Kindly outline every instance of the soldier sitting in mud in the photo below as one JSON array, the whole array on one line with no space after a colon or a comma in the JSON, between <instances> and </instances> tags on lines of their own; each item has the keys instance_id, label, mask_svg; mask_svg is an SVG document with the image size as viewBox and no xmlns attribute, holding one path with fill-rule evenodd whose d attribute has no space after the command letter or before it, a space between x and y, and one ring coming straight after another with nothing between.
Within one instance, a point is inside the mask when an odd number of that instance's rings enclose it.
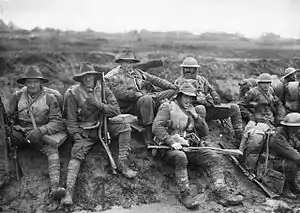
<instances>
[{"instance_id":1,"label":"soldier sitting in mud","mask_svg":"<svg viewBox=\"0 0 300 213\"><path fill-rule=\"evenodd\" d=\"M202 76L198 75L198 69L200 66L194 57L187 57L180 66L182 67L182 76L175 81L175 85L179 86L183 83L188 82L192 84L196 89L197 99L193 103L194 106L202 106L201 116L206 117L207 121L219 119L224 119L230 117L235 133L236 140L238 140L233 143L238 147L242 138L243 131L241 115L238 105L234 104L220 105L221 103L220 99L217 93L207 80Z\"/></svg>"},{"instance_id":2,"label":"soldier sitting in mud","mask_svg":"<svg viewBox=\"0 0 300 213\"><path fill-rule=\"evenodd\" d=\"M143 127L145 127L145 140L146 144L150 144L153 138L152 129L152 124L157 110L162 101L169 99L175 96L177 92L177 87L171 83L165 80L145 72L141 70L132 68L133 64L140 62L131 51L125 51L115 62L120 64L120 66L112 70L104 76L109 82L111 88L120 106L122 113L127 113L137 115Z\"/></svg>"},{"instance_id":3,"label":"soldier sitting in mud","mask_svg":"<svg viewBox=\"0 0 300 213\"><path fill-rule=\"evenodd\" d=\"M54 200L60 200L65 194L65 189L59 186L60 174L60 162L59 158L58 147L66 138L65 128L58 102L55 96L47 91L42 84L50 81L44 78L37 66L32 66L27 68L24 77L18 79L17 82L26 86L22 89L14 94L9 101L8 107L9 105L8 113L13 120L14 125L13 128L13 138L12 143L16 144L19 148L25 145L29 145L45 154L48 159L49 172L51 188L50 197Z\"/></svg>"},{"instance_id":4,"label":"soldier sitting in mud","mask_svg":"<svg viewBox=\"0 0 300 213\"><path fill-rule=\"evenodd\" d=\"M297 183L297 173L299 169L300 163L300 140L299 142L300 134L300 113L288 113L285 117L281 123L282 126L277 128L274 134L271 136L269 145L270 149L270 153L276 156L278 162L280 162L279 166L277 166L280 170L280 172L285 173L286 179L284 187L283 195L288 198L295 199L296 195L300 195L300 189Z\"/></svg>"},{"instance_id":5,"label":"soldier sitting in mud","mask_svg":"<svg viewBox=\"0 0 300 213\"><path fill-rule=\"evenodd\" d=\"M241 203L244 198L240 195L234 195L230 194L226 186L223 173L220 169L220 160L217 154L210 150L194 152L186 152L181 151L182 146L189 146L189 142L182 137L185 133L194 132L195 129L201 136L205 136L207 133L205 129L206 124L204 120L196 111L192 104L196 96L195 89L190 83L184 83L180 86L178 95L174 101L166 102L162 104L153 123L153 132L156 137L165 144L170 146L172 148L163 154L163 158L167 161L175 164L175 175L178 187L180 191L181 199L182 204L187 208L194 208L198 206L198 203L191 198L190 191L187 167L188 163L193 163L200 167L206 168L207 176L211 179L213 191L219 203L223 205L235 205Z\"/></svg>"},{"instance_id":6,"label":"soldier sitting in mud","mask_svg":"<svg viewBox=\"0 0 300 213\"><path fill-rule=\"evenodd\" d=\"M79 83L70 87L65 93L64 108L64 113L67 119L67 127L69 134L73 136L74 142L71 153L71 159L68 166L67 185L66 197L62 200L62 204L69 205L73 204L72 198L75 185L81 162L92 147L99 139L98 131L101 127L102 119L101 120L103 112L107 118L111 118L120 114L120 109L115 97L109 88L105 85L105 97L106 103L103 103L102 92L102 87L96 79L103 73L96 72L90 63L82 63L79 74L72 78ZM134 178L137 174L137 172L130 169L127 164L127 158L129 154L131 135L131 129L128 123L116 124L108 123L108 130L112 137L118 137L119 150L118 161L118 169L122 174L128 178Z\"/></svg>"}]
</instances>

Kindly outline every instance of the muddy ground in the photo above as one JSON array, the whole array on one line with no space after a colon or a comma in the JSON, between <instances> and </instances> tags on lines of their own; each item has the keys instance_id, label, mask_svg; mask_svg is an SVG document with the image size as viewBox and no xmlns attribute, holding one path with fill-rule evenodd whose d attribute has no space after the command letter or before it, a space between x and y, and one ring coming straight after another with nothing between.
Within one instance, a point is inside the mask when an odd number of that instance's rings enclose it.
<instances>
[{"instance_id":1,"label":"muddy ground","mask_svg":"<svg viewBox=\"0 0 300 213\"><path fill-rule=\"evenodd\" d=\"M75 206L71 209L62 209L48 203L49 181L46 157L33 150L29 149L19 150L18 154L25 175L17 182L12 169L11 177L5 178L6 186L0 189L0 207L3 212L96 212L100 211L110 213L118 212L128 213L143 212L147 213L158 212L189 212L178 201L178 192L174 179L173 168L152 157L151 153L145 151L141 135L134 132L132 150L131 167L139 172L138 176L134 181L129 181L120 175L112 175L109 171L109 166L104 150L97 144L82 164L76 187L74 198ZM89 51L84 49L84 45L72 47L73 43L63 47L58 39L49 41L39 40L36 36L33 40L3 39L0 35L1 45L6 47L0 49L0 94L6 103L8 96L21 86L16 84L15 79L22 75L26 66L34 64L40 66L44 75L51 79L49 87L57 89L62 93L73 83L71 77L78 72L80 62L89 61L95 64L96 68L101 72L100 65L115 66L113 62L119 43L106 41L95 46L85 41L89 45ZM239 52L233 48L231 52L234 58L224 58L222 53L227 51L216 48L212 49L207 48L199 50L195 48L185 49L169 49L159 44L151 51L140 48L141 42L130 43L126 45L132 45L138 56L145 61L159 58L164 60L163 67L147 70L153 74L173 82L180 74L180 69L179 65L185 56L192 55L196 57L201 64L201 72L216 88L224 102L235 101L238 96L238 87L237 83L245 77L256 77L263 72L281 76L284 69L289 66L300 67L300 60L296 58L284 58L284 54L278 51L275 56L279 58L268 59L269 52L274 57L273 51L265 52L260 52L259 56L251 55L251 60L239 58ZM275 200L267 199L261 190L243 176L231 163L226 157L222 157L222 169L225 175L227 184L246 198L242 205L233 207L223 207L214 202L206 176L200 171L190 168L189 173L193 195L197 197L201 204L198 212L300 212L297 202L283 199ZM229 144L231 139L231 130L214 121L211 125L210 140L216 147L219 140ZM61 184L65 187L66 171L72 144L72 140L68 140L60 147L61 167ZM111 146L113 153L117 152L113 142ZM45 49L39 46L47 45ZM14 168L11 163L10 168Z\"/></svg>"}]
</instances>

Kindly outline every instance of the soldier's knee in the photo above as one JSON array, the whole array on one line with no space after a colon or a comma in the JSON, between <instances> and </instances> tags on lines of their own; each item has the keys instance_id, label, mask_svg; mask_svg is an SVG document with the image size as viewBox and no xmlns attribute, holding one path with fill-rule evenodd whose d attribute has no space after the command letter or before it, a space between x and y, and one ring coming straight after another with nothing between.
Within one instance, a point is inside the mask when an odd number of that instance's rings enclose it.
<instances>
[{"instance_id":1,"label":"soldier's knee","mask_svg":"<svg viewBox=\"0 0 300 213\"><path fill-rule=\"evenodd\" d=\"M138 101L140 105L146 106L150 106L148 105L153 104L153 100L152 96L148 95L145 95L141 97L141 99L140 97Z\"/></svg>"},{"instance_id":2,"label":"soldier's knee","mask_svg":"<svg viewBox=\"0 0 300 213\"><path fill-rule=\"evenodd\" d=\"M202 117L206 117L206 110L205 106L201 105L197 105L195 108L195 109L197 113L198 114Z\"/></svg>"},{"instance_id":3,"label":"soldier's knee","mask_svg":"<svg viewBox=\"0 0 300 213\"><path fill-rule=\"evenodd\" d=\"M236 104L232 104L230 105L230 109L232 112L239 113L240 113L240 109L238 105Z\"/></svg>"},{"instance_id":4,"label":"soldier's knee","mask_svg":"<svg viewBox=\"0 0 300 213\"><path fill-rule=\"evenodd\" d=\"M173 153L174 158L174 162L175 166L182 167L186 167L188 164L188 160L186 155L185 152L177 150L172 151Z\"/></svg>"}]
</instances>

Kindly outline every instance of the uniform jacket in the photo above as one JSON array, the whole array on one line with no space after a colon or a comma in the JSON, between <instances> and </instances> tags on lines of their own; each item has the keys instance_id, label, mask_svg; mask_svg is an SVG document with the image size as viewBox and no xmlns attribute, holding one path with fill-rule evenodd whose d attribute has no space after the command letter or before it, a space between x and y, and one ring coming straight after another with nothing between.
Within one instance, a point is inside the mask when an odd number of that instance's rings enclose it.
<instances>
[{"instance_id":1,"label":"uniform jacket","mask_svg":"<svg viewBox=\"0 0 300 213\"><path fill-rule=\"evenodd\" d=\"M97 83L96 87L90 91L81 84L80 83L70 87L65 93L64 102L64 115L67 120L67 127L68 131L71 135L82 132L84 127L85 128L91 127L100 122L102 122L101 115L103 112L108 118L113 117L121 113L117 102L113 94L109 88L105 85L105 98L107 104L103 103L102 96L102 91L101 84ZM96 99L101 105L103 109L101 113L101 110L87 104L86 101L88 97L92 97Z\"/></svg>"},{"instance_id":2,"label":"uniform jacket","mask_svg":"<svg viewBox=\"0 0 300 213\"><path fill-rule=\"evenodd\" d=\"M280 100L279 99L271 88L270 89L265 96L269 97L270 103L263 94L259 87L255 87L255 88L250 89L241 99L239 103L240 109L243 117L247 118L261 122L268 122L273 125L277 122L277 123L283 119L285 115L285 111ZM253 113L250 112L248 107L251 105L251 107L253 102L255 102L256 106Z\"/></svg>"},{"instance_id":3,"label":"uniform jacket","mask_svg":"<svg viewBox=\"0 0 300 213\"><path fill-rule=\"evenodd\" d=\"M29 105L35 119L36 123L38 127L43 129L43 132L45 132L49 135L59 132L64 129L64 125L59 106L58 102L55 96L47 91L46 89L42 88L40 95L34 100L28 95L26 87L21 89L21 90L16 92L9 101L9 107L8 112L14 119L16 124L26 129L32 129L33 127L32 123L28 109L28 105ZM34 102L31 104L29 103Z\"/></svg>"},{"instance_id":4,"label":"uniform jacket","mask_svg":"<svg viewBox=\"0 0 300 213\"><path fill-rule=\"evenodd\" d=\"M300 149L300 140L295 137L291 138L283 127L278 127L273 135L271 136L270 141L270 148L272 148L272 143L274 142L280 144L287 144L283 141L287 141L291 146L293 148L299 151Z\"/></svg>"},{"instance_id":5,"label":"uniform jacket","mask_svg":"<svg viewBox=\"0 0 300 213\"><path fill-rule=\"evenodd\" d=\"M197 98L197 102L198 104L207 105L207 103L210 103L210 106L215 101L219 102L220 100L218 93L216 91L211 85L208 81L207 79L202 76L199 75L195 78L197 79L188 79L181 77L175 81L175 85L179 86L182 84L187 82L193 85L196 89Z\"/></svg>"},{"instance_id":6,"label":"uniform jacket","mask_svg":"<svg viewBox=\"0 0 300 213\"><path fill-rule=\"evenodd\" d=\"M183 109L179 105L176 100L174 101L166 102L162 104L159 110L153 123L152 130L155 136L161 141L169 145L171 145L175 143L174 139L170 136L177 134L182 135L184 131L189 132L193 132L194 128L201 127L200 118L194 119Z\"/></svg>"},{"instance_id":7,"label":"uniform jacket","mask_svg":"<svg viewBox=\"0 0 300 213\"><path fill-rule=\"evenodd\" d=\"M132 69L130 72L126 70L119 66L111 71L105 75L105 79L107 80L114 94L118 101L122 110L130 106L127 105L133 104L141 97L141 93L146 94L168 89L176 89L176 86L169 82L165 80L150 74L139 69Z\"/></svg>"}]
</instances>

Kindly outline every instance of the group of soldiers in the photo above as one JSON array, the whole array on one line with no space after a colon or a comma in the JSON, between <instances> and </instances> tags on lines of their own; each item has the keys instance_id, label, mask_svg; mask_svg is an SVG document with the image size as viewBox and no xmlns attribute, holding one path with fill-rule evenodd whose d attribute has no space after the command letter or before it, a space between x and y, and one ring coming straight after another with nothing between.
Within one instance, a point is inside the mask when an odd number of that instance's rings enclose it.
<instances>
[{"instance_id":1,"label":"group of soldiers","mask_svg":"<svg viewBox=\"0 0 300 213\"><path fill-rule=\"evenodd\" d=\"M145 129L144 134L145 145L151 145L155 140L172 148L161 153L164 162L169 162L175 166L175 176L177 185L180 192L180 201L186 208L194 208L198 206L198 202L191 197L189 183L187 164L192 163L204 170L211 183L211 187L216 201L224 206L240 204L243 200L243 196L233 192L226 186L223 172L220 168L220 157L213 150L203 150L195 152L183 152L182 147L191 145L189 140L185 136L190 133L195 133L201 140L206 141L209 131L207 121L230 118L231 123L235 134L234 145L253 155L258 150L251 150L251 144L245 142L246 133L252 121L256 125L261 122L267 125L272 129L281 123L283 127L270 139L270 148L282 157L294 163L296 168L300 162L300 154L290 144L289 140L297 130L300 125L300 113L284 116L282 103L271 88L271 81L268 74L262 74L257 81L258 85L243 94L238 104L221 104L220 98L216 91L199 71L200 66L194 57L186 57L181 65L182 71L182 76L173 83L155 76L135 67L139 61L131 51L125 51L114 61L119 65L103 76L103 73L95 71L93 65L87 62L81 64L80 72L72 78L78 83L67 89L63 97L57 91L44 86L49 80L43 77L37 66L32 66L27 69L24 76L16 81L25 86L10 98L8 113L13 123L13 138L12 142L20 148L25 145L29 145L39 150L47 156L48 160L51 189L50 197L54 200L61 200L62 205L73 205L73 193L82 160L101 136L101 129L105 116L108 120L108 131L112 137L117 138L118 150L117 171L128 178L135 178L138 173L128 166L127 158L130 150L131 134L131 125L125 122L116 122L121 114L132 114L137 116L140 124ZM67 134L74 139L68 169L66 188L60 187L60 168L58 148L65 139ZM288 184L296 184L294 171L289 180ZM249 126L243 127L243 120L247 120Z\"/></svg>"}]
</instances>

